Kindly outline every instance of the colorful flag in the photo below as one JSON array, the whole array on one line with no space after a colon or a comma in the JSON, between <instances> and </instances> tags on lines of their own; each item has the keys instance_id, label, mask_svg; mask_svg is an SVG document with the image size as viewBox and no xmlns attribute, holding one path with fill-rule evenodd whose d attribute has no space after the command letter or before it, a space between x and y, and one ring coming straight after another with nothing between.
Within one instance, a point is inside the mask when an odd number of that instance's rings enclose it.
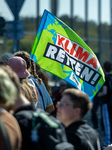
<instances>
[{"instance_id":1,"label":"colorful flag","mask_svg":"<svg viewBox=\"0 0 112 150\"><path fill-rule=\"evenodd\" d=\"M93 52L88 46L73 30L60 20L52 14L46 10L45 10L42 17L40 25L38 29L37 33L31 53L31 58L41 66L41 68L63 79L74 86L78 89L85 92L89 95L91 101L93 99L104 83L105 82L104 75L103 71L97 58Z\"/></svg>"}]
</instances>

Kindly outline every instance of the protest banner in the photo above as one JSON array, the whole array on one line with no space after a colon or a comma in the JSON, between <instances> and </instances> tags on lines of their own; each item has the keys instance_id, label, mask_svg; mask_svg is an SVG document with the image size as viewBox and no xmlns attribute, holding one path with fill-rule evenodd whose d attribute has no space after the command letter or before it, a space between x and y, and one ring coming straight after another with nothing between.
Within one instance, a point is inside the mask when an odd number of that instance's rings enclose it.
<instances>
[{"instance_id":1,"label":"protest banner","mask_svg":"<svg viewBox=\"0 0 112 150\"><path fill-rule=\"evenodd\" d=\"M96 56L94 53L89 47L73 30L60 20L52 14L46 10L45 10L42 17L36 36L31 53L31 58L41 66L41 68L57 76L71 84L78 89L85 92L89 95L91 101L93 99L104 83L105 81L104 73Z\"/></svg>"}]
</instances>

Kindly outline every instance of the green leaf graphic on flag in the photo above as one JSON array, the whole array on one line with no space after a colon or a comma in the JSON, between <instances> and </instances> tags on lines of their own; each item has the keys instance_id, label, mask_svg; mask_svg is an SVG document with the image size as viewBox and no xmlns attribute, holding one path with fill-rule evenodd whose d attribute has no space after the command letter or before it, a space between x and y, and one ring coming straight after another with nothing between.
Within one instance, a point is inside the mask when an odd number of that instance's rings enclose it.
<instances>
[{"instance_id":1,"label":"green leaf graphic on flag","mask_svg":"<svg viewBox=\"0 0 112 150\"><path fill-rule=\"evenodd\" d=\"M89 95L90 99L92 100L96 94L100 89L103 85L105 81L103 71L97 58L94 53L82 39L69 27L56 17L52 14L46 10L45 10L42 17L41 21L33 46L31 53L31 58L41 66L41 68L63 79L74 86L75 87L85 92Z\"/></svg>"}]
</instances>

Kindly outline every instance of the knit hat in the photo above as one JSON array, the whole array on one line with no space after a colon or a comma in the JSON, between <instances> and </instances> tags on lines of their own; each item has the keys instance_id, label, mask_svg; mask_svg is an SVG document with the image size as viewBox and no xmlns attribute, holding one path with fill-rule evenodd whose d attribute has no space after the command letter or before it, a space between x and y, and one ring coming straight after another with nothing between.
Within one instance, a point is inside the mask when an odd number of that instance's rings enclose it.
<instances>
[{"instance_id":1,"label":"knit hat","mask_svg":"<svg viewBox=\"0 0 112 150\"><path fill-rule=\"evenodd\" d=\"M13 57L13 55L14 54L10 53L7 52L3 54L0 58L0 62L5 63L7 64L9 59Z\"/></svg>"},{"instance_id":2,"label":"knit hat","mask_svg":"<svg viewBox=\"0 0 112 150\"><path fill-rule=\"evenodd\" d=\"M16 57L12 57L10 60L9 58L8 65L15 71L19 78L25 78L31 74L28 72L26 62L23 58L15 56Z\"/></svg>"}]
</instances>

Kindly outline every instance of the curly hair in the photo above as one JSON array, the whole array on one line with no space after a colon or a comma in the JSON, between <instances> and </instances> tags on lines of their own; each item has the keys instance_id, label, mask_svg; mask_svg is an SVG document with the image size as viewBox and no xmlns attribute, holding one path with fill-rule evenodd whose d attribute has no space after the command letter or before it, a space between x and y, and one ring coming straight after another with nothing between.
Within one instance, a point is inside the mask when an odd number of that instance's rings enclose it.
<instances>
[{"instance_id":1,"label":"curly hair","mask_svg":"<svg viewBox=\"0 0 112 150\"><path fill-rule=\"evenodd\" d=\"M36 72L36 68L35 63L33 59L30 59L30 54L25 51L19 51L15 53L14 52L14 56L18 56L23 58L26 62L27 64L27 68L31 75L32 75L36 78L38 78L39 84L42 84L42 81L38 76Z\"/></svg>"},{"instance_id":2,"label":"curly hair","mask_svg":"<svg viewBox=\"0 0 112 150\"><path fill-rule=\"evenodd\" d=\"M40 65L37 63L35 63L36 67L36 73L37 73L39 78L41 78L50 96L52 96L52 93L50 85L48 83L48 78L44 71L42 71Z\"/></svg>"}]
</instances>

